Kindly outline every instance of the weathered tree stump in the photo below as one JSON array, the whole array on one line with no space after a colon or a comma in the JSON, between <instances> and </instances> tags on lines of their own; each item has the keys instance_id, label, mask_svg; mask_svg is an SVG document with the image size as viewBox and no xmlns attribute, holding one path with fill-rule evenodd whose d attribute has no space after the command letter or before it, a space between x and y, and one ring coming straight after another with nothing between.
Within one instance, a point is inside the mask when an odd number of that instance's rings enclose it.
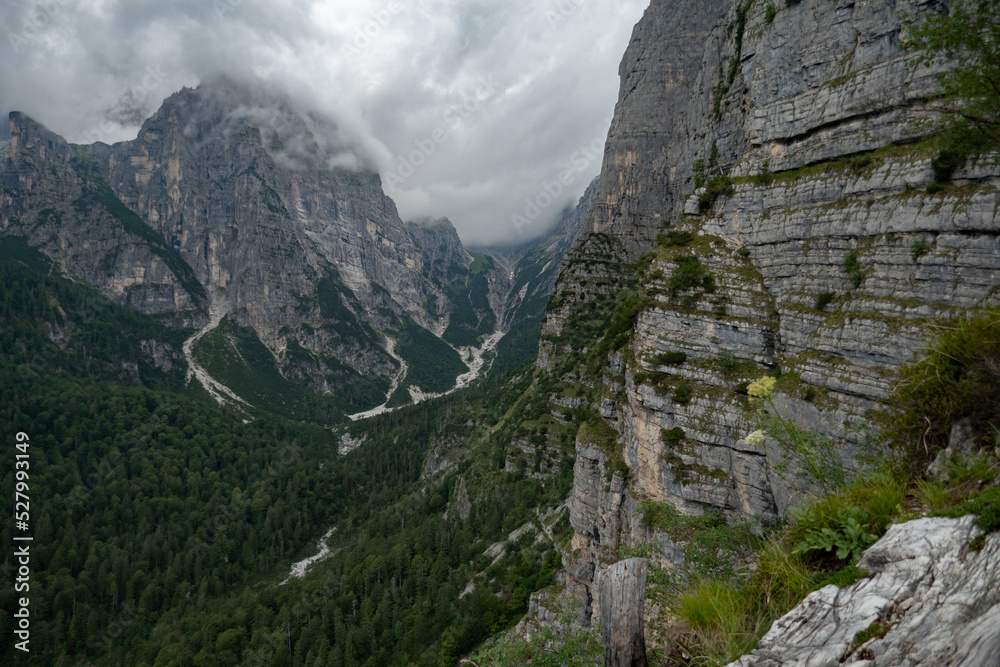
<instances>
[{"instance_id":1,"label":"weathered tree stump","mask_svg":"<svg viewBox=\"0 0 1000 667\"><path fill-rule=\"evenodd\" d=\"M598 582L605 658L605 667L648 667L644 638L644 600L648 562L645 558L632 558L615 564L600 574Z\"/></svg>"}]
</instances>

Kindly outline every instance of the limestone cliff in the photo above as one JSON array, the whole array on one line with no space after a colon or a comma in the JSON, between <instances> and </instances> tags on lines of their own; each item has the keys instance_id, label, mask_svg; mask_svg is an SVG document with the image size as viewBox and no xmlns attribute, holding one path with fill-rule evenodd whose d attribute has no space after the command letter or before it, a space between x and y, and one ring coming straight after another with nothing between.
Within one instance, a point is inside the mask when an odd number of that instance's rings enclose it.
<instances>
[{"instance_id":1,"label":"limestone cliff","mask_svg":"<svg viewBox=\"0 0 1000 667\"><path fill-rule=\"evenodd\" d=\"M8 158L0 175L0 234L23 236L50 256L58 258L69 273L87 280L121 303L133 305L153 314L169 313L186 322L202 322L207 298L191 267L180 257L134 213L124 208L104 181L95 174L96 166L90 154L81 154L61 138L22 114L12 113L9 120L11 136Z\"/></svg>"},{"instance_id":2,"label":"limestone cliff","mask_svg":"<svg viewBox=\"0 0 1000 667\"><path fill-rule=\"evenodd\" d=\"M851 455L865 416L888 391L895 366L910 359L928 337L928 324L971 307L999 303L1000 245L996 215L1000 171L989 157L959 168L948 185L936 185L922 122L942 68L917 68L904 48L907 28L938 4L913 0L806 0L768 11L766 2L653 2L637 27L621 67L622 86L594 204L580 239L569 254L548 312L539 359L540 368L588 391L595 411L616 431L613 445L579 436L571 512L575 555L567 565L570 588L588 605L593 574L624 545L658 542L666 559L673 553L669 540L642 527L637 507L643 500L668 501L687 513L715 512L769 522L784 514L791 493L770 467L764 447L746 445L745 382L769 372L779 377L779 404L800 424L838 439L844 457ZM635 305L625 333L600 341L587 337L625 301ZM641 258L632 283L622 279ZM595 353L602 368L594 375Z\"/></svg>"},{"instance_id":3,"label":"limestone cliff","mask_svg":"<svg viewBox=\"0 0 1000 667\"><path fill-rule=\"evenodd\" d=\"M487 301L472 303L469 280L446 293L472 262L449 221L438 222L433 243L424 228L404 225L375 172L364 167L330 121L297 111L286 98L221 79L176 93L142 126L137 139L112 145L73 146L22 114L11 114L9 155L0 174L0 235L22 236L60 262L67 273L87 280L116 300L187 326L204 326L210 312L229 315L232 325L264 343L282 376L321 392L342 391L346 383L364 384L371 401L384 394L400 366L380 332L399 337L411 322L442 334L456 318L474 322L459 343L470 346L493 331L496 318ZM439 371L430 368L438 391L448 383ZM234 342L226 354L246 357ZM429 354L411 353L431 364L437 363Z\"/></svg>"}]
</instances>

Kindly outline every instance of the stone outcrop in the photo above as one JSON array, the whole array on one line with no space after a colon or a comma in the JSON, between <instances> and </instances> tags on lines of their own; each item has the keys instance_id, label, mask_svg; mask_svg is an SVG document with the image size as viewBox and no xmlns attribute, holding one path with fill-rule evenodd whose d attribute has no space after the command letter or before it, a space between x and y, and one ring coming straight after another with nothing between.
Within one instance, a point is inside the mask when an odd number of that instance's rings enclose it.
<instances>
[{"instance_id":1,"label":"stone outcrop","mask_svg":"<svg viewBox=\"0 0 1000 667\"><path fill-rule=\"evenodd\" d=\"M999 303L1000 243L996 213L1000 173L992 156L968 162L944 185L933 183L932 152L921 139L928 98L945 66L915 67L903 45L909 26L938 5L914 0L777 3L771 20L763 2L653 2L637 27L621 68L622 86L593 209L574 248L569 252L547 313L538 367L589 388L592 406L619 435L612 455L624 459L625 475L604 449L579 441L572 505L575 556L566 566L580 598L588 601L593 574L624 545L655 542L669 559L670 543L640 525L637 506L644 500L669 502L688 514L711 512L768 523L782 516L795 497L770 463L782 454L772 441L753 447L742 440L750 429L744 383L767 373L779 376L777 407L800 425L833 438L846 462L864 439L865 415L889 392L895 367L912 359L931 334L928 325L971 308ZM573 338L581 324L639 292L644 297L627 344L604 357L602 377L587 376L573 360L587 358L597 341ZM622 278L644 253L649 253L634 285Z\"/></svg>"},{"instance_id":2,"label":"stone outcrop","mask_svg":"<svg viewBox=\"0 0 1000 667\"><path fill-rule=\"evenodd\" d=\"M970 550L970 540L983 531L973 525L973 516L956 519L921 519L891 527L887 534L864 553L857 566L872 575L842 590L831 585L809 595L802 603L776 622L752 653L732 663L729 667L909 667L947 665L958 667L980 667L997 664L1000 653L1000 533L987 536L982 550Z\"/></svg>"}]
</instances>

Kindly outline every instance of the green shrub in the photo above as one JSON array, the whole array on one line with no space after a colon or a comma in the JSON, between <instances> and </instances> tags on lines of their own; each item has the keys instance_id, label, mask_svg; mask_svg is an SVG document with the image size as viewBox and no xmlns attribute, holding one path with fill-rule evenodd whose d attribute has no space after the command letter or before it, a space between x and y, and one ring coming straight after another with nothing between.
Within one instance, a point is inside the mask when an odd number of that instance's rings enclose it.
<instances>
[{"instance_id":1,"label":"green shrub","mask_svg":"<svg viewBox=\"0 0 1000 667\"><path fill-rule=\"evenodd\" d=\"M965 156L958 152L949 150L943 150L932 160L931 164L936 184L946 183L950 182L955 171L965 161Z\"/></svg>"},{"instance_id":2,"label":"green shrub","mask_svg":"<svg viewBox=\"0 0 1000 667\"><path fill-rule=\"evenodd\" d=\"M686 404L690 402L693 394L693 389L692 385L685 381L681 381L675 389L672 395L673 402L677 404Z\"/></svg>"},{"instance_id":3,"label":"green shrub","mask_svg":"<svg viewBox=\"0 0 1000 667\"><path fill-rule=\"evenodd\" d=\"M686 353L682 351L669 351L657 355L653 358L653 362L658 365L677 365L682 364L686 361L687 357Z\"/></svg>"},{"instance_id":4,"label":"green shrub","mask_svg":"<svg viewBox=\"0 0 1000 667\"><path fill-rule=\"evenodd\" d=\"M852 286L856 289L861 285L865 277L865 273L861 267L856 251L852 250L845 255L844 262L844 270L848 273Z\"/></svg>"},{"instance_id":5,"label":"green shrub","mask_svg":"<svg viewBox=\"0 0 1000 667\"><path fill-rule=\"evenodd\" d=\"M835 295L833 292L825 292L818 295L815 300L814 309L818 311L824 311L827 305L834 299Z\"/></svg>"},{"instance_id":6,"label":"green shrub","mask_svg":"<svg viewBox=\"0 0 1000 667\"><path fill-rule=\"evenodd\" d=\"M872 164L872 158L870 154L854 155L847 159L847 163L851 171L857 173L863 172L868 167Z\"/></svg>"},{"instance_id":7,"label":"green shrub","mask_svg":"<svg viewBox=\"0 0 1000 667\"><path fill-rule=\"evenodd\" d=\"M885 420L884 430L897 446L903 449L915 468L920 467L947 445L952 425L961 418L970 418L976 431L987 433L989 424L1000 424L1000 378L995 370L1000 366L1000 308L993 307L971 313L947 326L939 328L940 333L929 345L918 360L901 369L889 402L894 409Z\"/></svg>"},{"instance_id":8,"label":"green shrub","mask_svg":"<svg viewBox=\"0 0 1000 667\"><path fill-rule=\"evenodd\" d=\"M685 431L681 428L675 427L671 429L661 429L661 438L664 444L675 449L686 436Z\"/></svg>"},{"instance_id":9,"label":"green shrub","mask_svg":"<svg viewBox=\"0 0 1000 667\"><path fill-rule=\"evenodd\" d=\"M805 554L822 551L835 553L837 559L844 561L857 560L865 549L876 541L876 537L868 532L853 512L847 511L838 514L836 528L825 528L804 531L802 537L793 548L793 552ZM792 512L792 516L797 518L796 514Z\"/></svg>"},{"instance_id":10,"label":"green shrub","mask_svg":"<svg viewBox=\"0 0 1000 667\"><path fill-rule=\"evenodd\" d=\"M777 9L773 3L768 3L765 10L765 20L768 24L772 23L777 13Z\"/></svg>"},{"instance_id":11,"label":"green shrub","mask_svg":"<svg viewBox=\"0 0 1000 667\"><path fill-rule=\"evenodd\" d=\"M583 443L595 446L605 455L606 475L606 480L609 481L616 475L624 479L629 477L630 471L622 453L622 448L618 441L618 433L603 419L598 416L581 425L577 438Z\"/></svg>"},{"instance_id":12,"label":"green shrub","mask_svg":"<svg viewBox=\"0 0 1000 667\"><path fill-rule=\"evenodd\" d=\"M876 536L884 534L891 522L899 513L906 496L905 484L892 475L876 475L839 490L824 499L804 507L791 510L795 523L789 530L789 541L794 544L803 541L807 533L817 533L827 529L836 531L842 528L849 517L855 518L868 531Z\"/></svg>"},{"instance_id":13,"label":"green shrub","mask_svg":"<svg viewBox=\"0 0 1000 667\"><path fill-rule=\"evenodd\" d=\"M723 370L730 371L735 370L739 367L740 362L732 353L727 350L724 350L719 353L717 360L718 363Z\"/></svg>"},{"instance_id":14,"label":"green shrub","mask_svg":"<svg viewBox=\"0 0 1000 667\"><path fill-rule=\"evenodd\" d=\"M668 284L668 288L672 297L676 297L681 292L700 288L706 292L711 293L715 291L715 284L714 279L708 270L696 256L685 256L677 259L677 266L673 269Z\"/></svg>"},{"instance_id":15,"label":"green shrub","mask_svg":"<svg viewBox=\"0 0 1000 667\"><path fill-rule=\"evenodd\" d=\"M630 339L634 330L639 314L653 302L642 290L633 290L626 293L612 314L608 327L603 339L606 345L612 350L621 349Z\"/></svg>"},{"instance_id":16,"label":"green shrub","mask_svg":"<svg viewBox=\"0 0 1000 667\"><path fill-rule=\"evenodd\" d=\"M689 245L695 238L692 232L672 230L671 231L661 232L657 237L657 244L664 247L683 247Z\"/></svg>"},{"instance_id":17,"label":"green shrub","mask_svg":"<svg viewBox=\"0 0 1000 667\"><path fill-rule=\"evenodd\" d=\"M956 506L935 513L936 516L960 517L974 513L977 517L974 524L983 530L984 536L1000 530L1000 488L991 487ZM983 546L983 541L981 536L975 539L972 546L977 550Z\"/></svg>"},{"instance_id":18,"label":"green shrub","mask_svg":"<svg viewBox=\"0 0 1000 667\"><path fill-rule=\"evenodd\" d=\"M700 213L707 213L715 203L719 197L726 196L730 196L733 192L733 181L730 177L721 176L709 180L705 187L705 191L699 197L698 208Z\"/></svg>"},{"instance_id":19,"label":"green shrub","mask_svg":"<svg viewBox=\"0 0 1000 667\"><path fill-rule=\"evenodd\" d=\"M911 250L911 254L913 261L917 261L930 251L930 245L922 239L918 239L913 242Z\"/></svg>"}]
</instances>

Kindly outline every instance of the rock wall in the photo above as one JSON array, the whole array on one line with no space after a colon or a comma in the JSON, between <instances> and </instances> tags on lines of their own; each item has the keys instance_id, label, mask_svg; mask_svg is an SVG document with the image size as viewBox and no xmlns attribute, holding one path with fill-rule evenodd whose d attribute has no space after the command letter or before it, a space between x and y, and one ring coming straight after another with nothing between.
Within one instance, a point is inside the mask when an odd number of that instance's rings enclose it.
<instances>
[{"instance_id":1,"label":"rock wall","mask_svg":"<svg viewBox=\"0 0 1000 667\"><path fill-rule=\"evenodd\" d=\"M622 455L624 471L598 446L578 440L572 510L575 556L567 566L576 595L587 603L595 569L614 559L619 547L654 541L668 559L674 546L642 526L637 508L643 500L669 502L690 515L709 511L767 522L782 516L794 496L768 463L780 455L772 441L753 447L742 441L749 428L744 383L768 372L779 376L778 407L801 425L836 439L847 462L863 437L864 417L889 391L895 366L910 360L929 337L928 325L976 306L999 303L1000 243L996 214L1000 173L991 155L963 166L948 185L935 185L926 133L927 101L944 66L917 68L903 45L909 25L939 5L932 2L873 0L868 2L804 0L767 17L766 3L651 3L623 60L621 91L594 206L581 239L569 254L547 317L539 367L591 385L595 408L619 435L612 458ZM646 300L627 346L607 356L600 378L564 362L589 351L576 346L566 324L578 324L600 299L621 299L622 275L644 252L649 266L640 276ZM713 181L713 193L694 192L700 179Z\"/></svg>"},{"instance_id":2,"label":"rock wall","mask_svg":"<svg viewBox=\"0 0 1000 667\"><path fill-rule=\"evenodd\" d=\"M350 146L341 143L336 128L320 118L297 112L286 98L222 79L176 93L143 126L135 140L112 145L73 146L20 113L11 114L9 155L0 174L0 234L21 236L61 262L66 273L85 279L114 299L185 326L203 326L210 310L231 313L239 326L251 326L273 354L281 373L318 391L336 391L347 375L372 374L387 382L399 368L376 331L399 331L407 317L438 333L444 330L454 306L433 314L425 306L432 294L448 300L444 289L452 263L467 267L471 260L450 223L439 221L433 243L421 229L404 226L391 199L384 194L378 174L359 163ZM418 240L430 245L426 255Z\"/></svg>"},{"instance_id":3,"label":"rock wall","mask_svg":"<svg viewBox=\"0 0 1000 667\"><path fill-rule=\"evenodd\" d=\"M423 258L373 171L332 166L342 153L324 141L325 125L294 111L287 101L222 80L174 94L143 126L136 140L109 147L98 144L93 148L108 171L108 182L120 200L156 230L194 269L199 280L213 293L224 293L226 302L237 310L239 323L265 329L301 323L299 296L311 294L318 279L332 274L364 302L374 302L372 282L387 290L395 303L419 316L421 303L429 288L422 273Z\"/></svg>"},{"instance_id":4,"label":"rock wall","mask_svg":"<svg viewBox=\"0 0 1000 667\"><path fill-rule=\"evenodd\" d=\"M154 234L148 233L140 219L128 210L109 209L100 202L111 193L90 181L89 165L80 161L75 150L63 139L22 114L12 113L8 121L11 134L8 158L0 175L0 234L24 236L29 242L60 261L68 273L86 280L120 303L133 305L153 314L168 313L187 323L204 323L206 297L190 266Z\"/></svg>"}]
</instances>

